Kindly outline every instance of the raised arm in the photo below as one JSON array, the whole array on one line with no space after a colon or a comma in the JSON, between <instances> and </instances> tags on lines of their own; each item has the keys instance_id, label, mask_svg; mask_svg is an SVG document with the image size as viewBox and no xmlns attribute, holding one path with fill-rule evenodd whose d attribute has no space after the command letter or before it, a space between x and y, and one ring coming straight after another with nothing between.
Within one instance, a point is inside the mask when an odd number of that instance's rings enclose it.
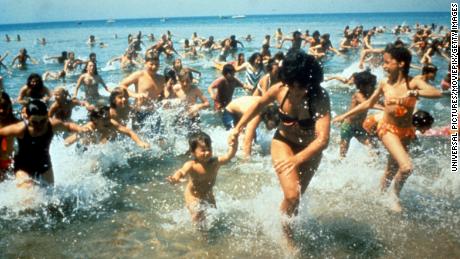
<instances>
[{"instance_id":1,"label":"raised arm","mask_svg":"<svg viewBox=\"0 0 460 259\"><path fill-rule=\"evenodd\" d=\"M229 147L226 154L218 157L218 161L219 165L223 165L229 162L235 155L237 151L238 141L237 137L236 139L231 142L229 142Z\"/></svg>"}]
</instances>

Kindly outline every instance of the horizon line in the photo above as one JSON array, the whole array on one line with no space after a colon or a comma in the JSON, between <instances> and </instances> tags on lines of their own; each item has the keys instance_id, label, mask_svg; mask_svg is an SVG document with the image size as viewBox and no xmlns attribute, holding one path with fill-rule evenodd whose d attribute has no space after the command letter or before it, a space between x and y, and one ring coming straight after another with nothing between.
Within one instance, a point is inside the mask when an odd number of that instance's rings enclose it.
<instances>
[{"instance_id":1,"label":"horizon line","mask_svg":"<svg viewBox=\"0 0 460 259\"><path fill-rule=\"evenodd\" d=\"M143 19L166 19L189 18L199 18L222 17L229 17L237 15L244 15L245 17L258 16L271 16L294 15L310 15L315 14L320 15L343 14L382 14L389 13L387 14L408 13L449 13L449 11L393 11L371 12L366 12L339 12L317 13L291 13L269 14L231 14L209 15L183 16L160 16L150 17L128 18L118 18L110 17L112 18L92 19L66 20L56 21L27 22L15 23L4 23L0 24L0 26L7 25L26 25L37 24L44 23L42 24L55 23L91 22L111 20L120 21L132 20Z\"/></svg>"}]
</instances>

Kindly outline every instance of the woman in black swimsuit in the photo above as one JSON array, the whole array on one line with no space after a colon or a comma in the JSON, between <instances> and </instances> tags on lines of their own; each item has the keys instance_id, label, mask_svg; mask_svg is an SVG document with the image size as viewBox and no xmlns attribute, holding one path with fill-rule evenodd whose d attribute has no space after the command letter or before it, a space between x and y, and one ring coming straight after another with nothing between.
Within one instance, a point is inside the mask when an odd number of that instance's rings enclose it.
<instances>
[{"instance_id":1,"label":"woman in black swimsuit","mask_svg":"<svg viewBox=\"0 0 460 259\"><path fill-rule=\"evenodd\" d=\"M274 167L284 194L284 198L281 204L281 212L288 217L293 217L298 213L298 209L300 197L305 191L317 168L321 159L322 151L328 146L330 127L330 102L327 92L319 86L323 78L323 72L321 67L314 57L303 52L303 51L289 51L279 70L281 82L274 85L263 95L261 99L246 112L231 133L229 142L233 141L252 118L261 112L264 107L276 100L279 104L279 113L281 122L273 138L271 146L271 154ZM290 242L293 233L287 221L283 225L285 234Z\"/></svg>"},{"instance_id":2,"label":"woman in black swimsuit","mask_svg":"<svg viewBox=\"0 0 460 259\"><path fill-rule=\"evenodd\" d=\"M18 144L18 151L14 158L14 169L18 183L18 187L31 187L37 181L43 180L46 184L54 184L54 179L49 150L50 145L55 131L73 131L77 132L86 131L86 128L81 127L73 123L67 122L63 122L59 120L48 118L48 112L46 104L39 100L35 99L30 101L26 107L24 120L0 129L0 136L12 136L17 138Z\"/></svg>"}]
</instances>

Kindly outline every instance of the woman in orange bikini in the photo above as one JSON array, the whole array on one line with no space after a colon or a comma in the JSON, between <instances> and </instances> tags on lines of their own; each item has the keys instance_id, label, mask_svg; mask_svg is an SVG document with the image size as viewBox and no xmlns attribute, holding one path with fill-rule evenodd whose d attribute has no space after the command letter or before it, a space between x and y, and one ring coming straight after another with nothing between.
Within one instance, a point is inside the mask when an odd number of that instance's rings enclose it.
<instances>
[{"instance_id":1,"label":"woman in orange bikini","mask_svg":"<svg viewBox=\"0 0 460 259\"><path fill-rule=\"evenodd\" d=\"M6 172L11 168L12 162L11 156L12 156L14 141L14 137L0 136L0 183L5 179ZM12 108L12 104L11 100L9 96L6 92L1 92L0 97L0 128L16 123L18 121L13 114Z\"/></svg>"},{"instance_id":2,"label":"woman in orange bikini","mask_svg":"<svg viewBox=\"0 0 460 259\"><path fill-rule=\"evenodd\" d=\"M392 192L394 203L392 209L398 212L402 210L399 198L401 189L413 170L412 162L407 150L409 144L415 136L415 129L412 123L412 116L415 106L418 97L433 98L441 97L441 92L417 77L413 79L409 76L409 70L412 57L409 51L403 47L396 47L392 44L387 46L384 53L384 62L383 67L389 76L380 83L376 90L369 99L342 115L336 117L333 122L340 122L352 115L366 111L374 105L379 99L383 95L385 99L385 105L383 117L379 122L377 128L377 134L390 154L386 170L381 180L381 190L385 191L394 179L394 185Z\"/></svg>"}]
</instances>

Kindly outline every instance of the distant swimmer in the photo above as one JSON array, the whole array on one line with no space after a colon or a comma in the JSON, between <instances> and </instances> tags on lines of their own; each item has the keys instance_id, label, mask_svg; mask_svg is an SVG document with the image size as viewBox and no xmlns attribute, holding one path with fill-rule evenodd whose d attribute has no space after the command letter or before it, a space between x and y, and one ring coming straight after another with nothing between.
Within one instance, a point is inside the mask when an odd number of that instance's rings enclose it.
<instances>
[{"instance_id":1,"label":"distant swimmer","mask_svg":"<svg viewBox=\"0 0 460 259\"><path fill-rule=\"evenodd\" d=\"M29 56L26 49L25 48L21 48L19 51L19 53L12 61L11 66L14 66L16 61L18 62L16 65L17 68L22 69L26 69L27 65L27 60L30 59L32 64L38 64L38 61Z\"/></svg>"}]
</instances>

